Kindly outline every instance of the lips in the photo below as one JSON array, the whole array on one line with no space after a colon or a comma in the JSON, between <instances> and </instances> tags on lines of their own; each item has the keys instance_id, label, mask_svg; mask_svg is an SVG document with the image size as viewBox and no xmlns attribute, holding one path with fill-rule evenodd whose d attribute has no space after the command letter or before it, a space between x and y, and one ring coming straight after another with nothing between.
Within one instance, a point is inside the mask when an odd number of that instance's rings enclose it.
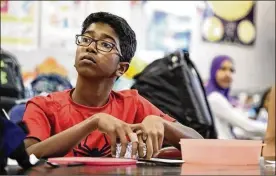
<instances>
[{"instance_id":1,"label":"lips","mask_svg":"<svg viewBox=\"0 0 276 176\"><path fill-rule=\"evenodd\" d=\"M80 59L83 60L85 59L91 61L96 64L96 62L94 58L88 55L85 56Z\"/></svg>"}]
</instances>

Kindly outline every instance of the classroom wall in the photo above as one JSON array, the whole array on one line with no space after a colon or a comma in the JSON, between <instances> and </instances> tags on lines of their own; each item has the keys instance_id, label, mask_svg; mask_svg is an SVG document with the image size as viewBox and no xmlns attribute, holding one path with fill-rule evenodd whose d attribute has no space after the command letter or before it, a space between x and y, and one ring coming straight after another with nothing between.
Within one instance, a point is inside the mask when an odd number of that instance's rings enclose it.
<instances>
[{"instance_id":1,"label":"classroom wall","mask_svg":"<svg viewBox=\"0 0 276 176\"><path fill-rule=\"evenodd\" d=\"M239 46L223 44L219 44L209 43L202 41L201 36L200 22L200 18L194 18L193 25L193 30L191 42L191 57L195 62L201 74L204 79L208 79L209 75L210 64L213 58L214 57L219 54L224 54L228 55L232 57L235 63L236 69L236 73L234 79L233 85L233 89L238 90L257 90L264 87L269 86L275 82L275 1L257 1L256 17L256 21L257 37L256 42L254 46Z\"/></svg>"},{"instance_id":2,"label":"classroom wall","mask_svg":"<svg viewBox=\"0 0 276 176\"><path fill-rule=\"evenodd\" d=\"M218 54L228 54L234 59L237 72L234 80L233 89L238 90L242 90L246 89L255 90L268 86L275 82L275 1L259 1L257 4L256 15L257 35L257 39L254 46L241 46L217 44L209 43L202 41L200 34L200 15L196 10L190 11L189 15L193 18L192 29L193 29L192 34L190 50L192 60L195 62L202 76L205 80L208 79L209 73L209 69L212 58ZM138 8L130 10L130 5L127 1L121 2L115 2L110 1L106 2L87 2L86 15L95 11L108 11L124 17L130 24L136 32L138 43L138 53L143 50L146 40L145 36L146 30L146 26L145 22L147 18L142 16L144 12ZM55 48L44 48L26 51L20 50L12 50L22 64L24 70L32 69L44 59L49 56L53 56L57 59L59 63L64 65L69 71L69 77L76 78L76 73L73 66L75 51L75 46L72 41L72 48ZM187 5L174 6L174 9L184 9ZM156 59L160 57L159 55L154 58L150 55L150 60ZM143 52L142 56L146 58L146 52ZM187 7L193 8L192 4ZM177 3L176 1L171 3Z\"/></svg>"}]
</instances>

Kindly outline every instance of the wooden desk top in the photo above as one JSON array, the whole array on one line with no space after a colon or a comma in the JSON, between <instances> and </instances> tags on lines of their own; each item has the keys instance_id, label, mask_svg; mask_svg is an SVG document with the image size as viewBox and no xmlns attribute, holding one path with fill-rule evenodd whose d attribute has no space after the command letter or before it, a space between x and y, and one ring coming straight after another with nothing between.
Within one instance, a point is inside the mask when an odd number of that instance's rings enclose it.
<instances>
[{"instance_id":1,"label":"wooden desk top","mask_svg":"<svg viewBox=\"0 0 276 176\"><path fill-rule=\"evenodd\" d=\"M18 166L7 166L7 174L18 175L45 175L49 176L54 175L159 175L192 175L196 174L205 175L275 175L275 167L268 166L262 159L260 165L250 166L230 166L208 165L203 165L189 164L185 163L181 165L177 166L165 166L153 164L139 164L132 166L111 167L109 166L81 166L69 167L51 168L45 164L30 169L26 171L20 170Z\"/></svg>"}]
</instances>

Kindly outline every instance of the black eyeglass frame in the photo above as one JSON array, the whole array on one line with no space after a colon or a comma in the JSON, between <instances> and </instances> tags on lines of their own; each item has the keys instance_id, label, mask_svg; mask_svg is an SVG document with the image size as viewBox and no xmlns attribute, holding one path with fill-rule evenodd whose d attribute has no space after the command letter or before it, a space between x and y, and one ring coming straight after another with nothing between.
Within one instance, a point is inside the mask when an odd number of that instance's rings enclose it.
<instances>
[{"instance_id":1,"label":"black eyeglass frame","mask_svg":"<svg viewBox=\"0 0 276 176\"><path fill-rule=\"evenodd\" d=\"M96 50L98 51L107 52L111 52L114 47L117 51L118 52L114 54L117 54L120 58L120 62L123 62L124 60L123 56L120 54L118 49L115 44L112 43L104 40L98 40L94 39L91 37L80 34L78 34L74 37L76 38L75 43L76 45L80 46L89 47L87 46L91 45L91 43L95 42ZM98 48L98 41L103 41L111 45L112 45L112 46L109 51L102 50ZM78 42L78 37L82 37L83 36L92 40L91 41L90 43L86 45L82 45L79 43Z\"/></svg>"}]
</instances>

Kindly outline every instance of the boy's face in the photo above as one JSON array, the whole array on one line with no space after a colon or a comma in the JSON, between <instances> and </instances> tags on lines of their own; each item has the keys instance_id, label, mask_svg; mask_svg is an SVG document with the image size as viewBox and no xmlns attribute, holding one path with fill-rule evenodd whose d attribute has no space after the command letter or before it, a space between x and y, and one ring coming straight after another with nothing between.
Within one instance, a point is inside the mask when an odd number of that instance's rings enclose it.
<instances>
[{"instance_id":1,"label":"boy's face","mask_svg":"<svg viewBox=\"0 0 276 176\"><path fill-rule=\"evenodd\" d=\"M128 62L120 62L120 57L121 53L120 48L120 42L118 37L114 30L107 24L102 23L98 22L99 23L92 23L86 30L83 35L91 38L95 40L100 40L104 42L102 43L98 42L98 48L100 48L100 44L102 46L106 46L106 42L111 43L114 47L109 52L97 50L96 44L97 43L93 41L89 46L78 46L76 51L75 66L77 71L79 75L88 78L97 78L101 79L106 78L112 78L120 76L125 73L128 67Z\"/></svg>"}]
</instances>

